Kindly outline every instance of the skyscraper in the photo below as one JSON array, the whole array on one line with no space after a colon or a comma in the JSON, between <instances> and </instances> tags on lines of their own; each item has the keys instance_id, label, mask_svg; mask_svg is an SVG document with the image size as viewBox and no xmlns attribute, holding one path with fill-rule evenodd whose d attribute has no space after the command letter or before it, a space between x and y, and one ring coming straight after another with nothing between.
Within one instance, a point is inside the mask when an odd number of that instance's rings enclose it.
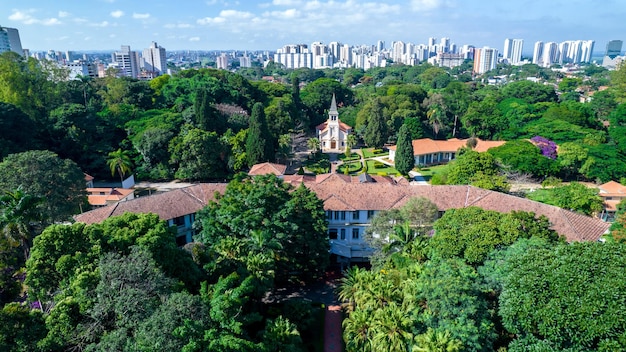
<instances>
[{"instance_id":1,"label":"skyscraper","mask_svg":"<svg viewBox=\"0 0 626 352\"><path fill-rule=\"evenodd\" d=\"M117 64L117 68L119 71L119 75L128 77L137 78L139 73L139 62L138 53L130 50L130 46L126 45L121 45L121 51L113 53L113 61Z\"/></svg>"},{"instance_id":2,"label":"skyscraper","mask_svg":"<svg viewBox=\"0 0 626 352\"><path fill-rule=\"evenodd\" d=\"M22 48L18 30L14 28L0 27L0 53L8 51L12 51L20 55L25 55Z\"/></svg>"},{"instance_id":3,"label":"skyscraper","mask_svg":"<svg viewBox=\"0 0 626 352\"><path fill-rule=\"evenodd\" d=\"M503 58L508 59L510 59L512 50L512 39L507 38L504 42L503 53Z\"/></svg>"},{"instance_id":4,"label":"skyscraper","mask_svg":"<svg viewBox=\"0 0 626 352\"><path fill-rule=\"evenodd\" d=\"M622 49L623 41L621 40L612 40L607 43L606 47L605 56L607 56L611 59L615 59L616 57L620 55Z\"/></svg>"},{"instance_id":5,"label":"skyscraper","mask_svg":"<svg viewBox=\"0 0 626 352\"><path fill-rule=\"evenodd\" d=\"M544 47L543 49L542 62L542 66L545 67L549 67L553 64L557 62L558 58L559 48L558 44L554 42L547 42Z\"/></svg>"},{"instance_id":6,"label":"skyscraper","mask_svg":"<svg viewBox=\"0 0 626 352\"><path fill-rule=\"evenodd\" d=\"M474 49L474 61L473 72L476 74L481 74L496 68L498 54L497 49L486 47Z\"/></svg>"},{"instance_id":7,"label":"skyscraper","mask_svg":"<svg viewBox=\"0 0 626 352\"><path fill-rule=\"evenodd\" d=\"M144 69L150 73L153 78L164 73L167 71L166 54L166 50L162 47L158 46L156 42L152 42L149 48L144 49L143 51Z\"/></svg>"},{"instance_id":8,"label":"skyscraper","mask_svg":"<svg viewBox=\"0 0 626 352\"><path fill-rule=\"evenodd\" d=\"M544 43L541 41L537 41L534 45L533 58L532 62L535 64L540 65L542 60Z\"/></svg>"}]
</instances>

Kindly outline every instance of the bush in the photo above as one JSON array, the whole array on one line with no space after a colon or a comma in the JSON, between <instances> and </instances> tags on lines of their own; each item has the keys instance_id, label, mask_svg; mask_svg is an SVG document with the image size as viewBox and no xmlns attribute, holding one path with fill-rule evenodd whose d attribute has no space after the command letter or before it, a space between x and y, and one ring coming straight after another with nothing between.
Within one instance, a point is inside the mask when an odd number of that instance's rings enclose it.
<instances>
[{"instance_id":1,"label":"bush","mask_svg":"<svg viewBox=\"0 0 626 352\"><path fill-rule=\"evenodd\" d=\"M560 185L562 181L562 180L556 177L550 176L551 177L547 177L541 184L542 187L555 187Z\"/></svg>"},{"instance_id":2,"label":"bush","mask_svg":"<svg viewBox=\"0 0 626 352\"><path fill-rule=\"evenodd\" d=\"M387 166L385 164L379 161L375 161L374 163L374 167L377 169L384 168Z\"/></svg>"},{"instance_id":3,"label":"bush","mask_svg":"<svg viewBox=\"0 0 626 352\"><path fill-rule=\"evenodd\" d=\"M431 185L445 185L447 182L447 174L442 173L438 173L433 175L430 181Z\"/></svg>"},{"instance_id":4,"label":"bush","mask_svg":"<svg viewBox=\"0 0 626 352\"><path fill-rule=\"evenodd\" d=\"M375 149L371 152L373 152L373 154L383 154L386 152L382 149Z\"/></svg>"},{"instance_id":5,"label":"bush","mask_svg":"<svg viewBox=\"0 0 626 352\"><path fill-rule=\"evenodd\" d=\"M380 172L379 171L378 176L388 176L388 173L386 172Z\"/></svg>"}]
</instances>

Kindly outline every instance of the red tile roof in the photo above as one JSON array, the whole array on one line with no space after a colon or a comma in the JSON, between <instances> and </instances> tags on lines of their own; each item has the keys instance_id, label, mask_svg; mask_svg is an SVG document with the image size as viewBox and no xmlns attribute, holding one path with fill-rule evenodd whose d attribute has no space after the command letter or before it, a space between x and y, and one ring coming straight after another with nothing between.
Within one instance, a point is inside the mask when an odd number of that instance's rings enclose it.
<instances>
[{"instance_id":1,"label":"red tile roof","mask_svg":"<svg viewBox=\"0 0 626 352\"><path fill-rule=\"evenodd\" d=\"M284 174L288 166L274 163L264 162L266 163L262 163L253 165L247 175L260 175L273 174L277 176L280 176Z\"/></svg>"},{"instance_id":2,"label":"red tile roof","mask_svg":"<svg viewBox=\"0 0 626 352\"><path fill-rule=\"evenodd\" d=\"M348 211L359 210L385 210L400 207L413 197L425 197L433 202L442 211L453 208L475 206L504 213L516 210L533 212L538 215L545 215L549 220L554 230L565 237L567 241L596 241L607 231L610 225L602 220L586 216L553 206L510 195L469 186L416 186L392 182L353 182L348 176L335 174L333 175L320 175L316 177L299 175L285 176L284 180L295 186L303 183L322 199L326 210ZM109 217L129 212L152 212L158 214L160 218L165 220L196 212L206 205L209 201L214 199L214 192L224 192L227 184L199 184L190 187L119 203L115 205L101 208L76 216L76 221L88 223L100 222Z\"/></svg>"},{"instance_id":3,"label":"red tile roof","mask_svg":"<svg viewBox=\"0 0 626 352\"><path fill-rule=\"evenodd\" d=\"M453 153L459 149L466 146L468 139L460 139L454 138L446 140L435 140L428 138L423 138L412 141L414 155L421 155L438 153L442 152ZM474 149L479 152L484 152L491 148L503 145L506 141L485 141L477 138L477 143ZM396 150L396 145L388 147L391 150Z\"/></svg>"},{"instance_id":4,"label":"red tile roof","mask_svg":"<svg viewBox=\"0 0 626 352\"><path fill-rule=\"evenodd\" d=\"M340 130L346 132L350 131L352 128L352 127L344 123L339 120L338 122ZM326 121L316 126L316 130L325 131L327 128L328 121Z\"/></svg>"}]
</instances>

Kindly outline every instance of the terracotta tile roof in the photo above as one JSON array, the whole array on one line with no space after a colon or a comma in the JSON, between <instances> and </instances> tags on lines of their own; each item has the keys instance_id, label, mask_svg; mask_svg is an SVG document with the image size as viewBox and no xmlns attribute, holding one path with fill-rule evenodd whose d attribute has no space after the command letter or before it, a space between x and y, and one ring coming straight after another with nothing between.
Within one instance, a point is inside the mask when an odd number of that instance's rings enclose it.
<instances>
[{"instance_id":1,"label":"terracotta tile roof","mask_svg":"<svg viewBox=\"0 0 626 352\"><path fill-rule=\"evenodd\" d=\"M205 183L149 196L141 197L100 208L74 216L76 221L89 224L94 223L99 223L112 216L122 215L127 212L140 213L154 213L158 215L160 219L167 220L197 212L214 199L215 192L223 193L226 187L226 183Z\"/></svg>"},{"instance_id":2,"label":"terracotta tile roof","mask_svg":"<svg viewBox=\"0 0 626 352\"><path fill-rule=\"evenodd\" d=\"M452 208L474 206L505 213L513 210L528 211L545 216L549 219L553 229L565 237L567 241L597 241L608 229L610 224L598 219L589 217L553 206L510 195L469 186L413 186L402 183L382 182L369 182L363 183L353 182L347 175L320 175L316 177L299 175L285 176L286 181L296 186L303 183L323 200L326 210L348 211L359 210L385 210L400 207L413 197L425 197L433 202L442 211ZM127 212L152 212L158 214L160 218L165 220L196 212L213 199L215 192L224 192L227 184L199 184L193 186L147 197L143 197L90 211L76 216L76 221L88 223L100 222L109 217Z\"/></svg>"},{"instance_id":3,"label":"terracotta tile roof","mask_svg":"<svg viewBox=\"0 0 626 352\"><path fill-rule=\"evenodd\" d=\"M345 132L352 130L352 127L344 123L339 120L338 123L339 125L339 129ZM325 131L327 128L328 121L326 121L316 126L316 130Z\"/></svg>"},{"instance_id":4,"label":"terracotta tile roof","mask_svg":"<svg viewBox=\"0 0 626 352\"><path fill-rule=\"evenodd\" d=\"M435 140L428 138L412 140L414 155L421 155L438 153L443 152L451 153L455 152L459 149L466 146L468 139L460 139L454 138L446 140ZM506 141L485 141L477 138L477 146L473 149L479 152L483 152L491 148L503 145ZM391 150L396 150L396 145L388 147Z\"/></svg>"},{"instance_id":5,"label":"terracotta tile roof","mask_svg":"<svg viewBox=\"0 0 626 352\"><path fill-rule=\"evenodd\" d=\"M117 202L123 200L133 194L134 190L133 189L113 188L87 188L88 197L88 201L90 205L95 206L102 206L108 203L113 202Z\"/></svg>"},{"instance_id":6,"label":"terracotta tile roof","mask_svg":"<svg viewBox=\"0 0 626 352\"><path fill-rule=\"evenodd\" d=\"M626 197L626 186L624 186L617 182L613 181L609 181L609 182L603 184L598 187L600 191L599 194L602 197L618 196L622 197Z\"/></svg>"},{"instance_id":7,"label":"terracotta tile roof","mask_svg":"<svg viewBox=\"0 0 626 352\"><path fill-rule=\"evenodd\" d=\"M260 175L273 174L277 176L280 176L284 174L288 166L274 163L264 162L266 163L262 163L253 165L247 175Z\"/></svg>"},{"instance_id":8,"label":"terracotta tile roof","mask_svg":"<svg viewBox=\"0 0 626 352\"><path fill-rule=\"evenodd\" d=\"M84 177L86 182L89 182L94 180L94 177L88 174L84 173Z\"/></svg>"}]
</instances>

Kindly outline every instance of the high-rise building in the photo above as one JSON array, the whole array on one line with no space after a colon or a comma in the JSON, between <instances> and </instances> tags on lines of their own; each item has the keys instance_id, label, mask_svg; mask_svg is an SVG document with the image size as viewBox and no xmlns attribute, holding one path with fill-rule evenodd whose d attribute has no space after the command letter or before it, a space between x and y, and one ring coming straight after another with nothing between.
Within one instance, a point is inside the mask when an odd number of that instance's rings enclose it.
<instances>
[{"instance_id":1,"label":"high-rise building","mask_svg":"<svg viewBox=\"0 0 626 352\"><path fill-rule=\"evenodd\" d=\"M623 42L622 40L612 40L607 43L606 47L605 56L607 56L611 59L614 59L621 54L621 53Z\"/></svg>"},{"instance_id":2,"label":"high-rise building","mask_svg":"<svg viewBox=\"0 0 626 352\"><path fill-rule=\"evenodd\" d=\"M378 52L382 52L385 48L385 42L381 40L378 40L376 47L376 51Z\"/></svg>"},{"instance_id":3,"label":"high-rise building","mask_svg":"<svg viewBox=\"0 0 626 352\"><path fill-rule=\"evenodd\" d=\"M227 53L221 53L221 55L216 58L216 65L217 69L228 69L228 56L225 54Z\"/></svg>"},{"instance_id":4,"label":"high-rise building","mask_svg":"<svg viewBox=\"0 0 626 352\"><path fill-rule=\"evenodd\" d=\"M582 42L582 48L581 57L580 61L586 63L590 63L594 49L595 41L591 40L587 40Z\"/></svg>"},{"instance_id":5,"label":"high-rise building","mask_svg":"<svg viewBox=\"0 0 626 352\"><path fill-rule=\"evenodd\" d=\"M559 47L557 43L553 42L546 42L543 49L542 62L542 66L545 67L549 67L555 63L556 63L558 59Z\"/></svg>"},{"instance_id":6,"label":"high-rise building","mask_svg":"<svg viewBox=\"0 0 626 352\"><path fill-rule=\"evenodd\" d=\"M534 47L532 63L539 65L541 65L541 60L542 62L544 44L542 41L539 41L535 42Z\"/></svg>"},{"instance_id":7,"label":"high-rise building","mask_svg":"<svg viewBox=\"0 0 626 352\"><path fill-rule=\"evenodd\" d=\"M512 39L507 38L507 39L504 40L503 54L503 58L506 59L510 59L512 51Z\"/></svg>"},{"instance_id":8,"label":"high-rise building","mask_svg":"<svg viewBox=\"0 0 626 352\"><path fill-rule=\"evenodd\" d=\"M157 45L157 43L153 41L150 46L150 47L143 50L143 57L144 69L149 72L151 77L155 77L159 75L163 74L167 72L166 49L162 47Z\"/></svg>"},{"instance_id":9,"label":"high-rise building","mask_svg":"<svg viewBox=\"0 0 626 352\"><path fill-rule=\"evenodd\" d=\"M0 53L8 51L12 51L20 55L25 55L22 48L18 30L14 28L2 27L0 25Z\"/></svg>"},{"instance_id":10,"label":"high-rise building","mask_svg":"<svg viewBox=\"0 0 626 352\"><path fill-rule=\"evenodd\" d=\"M474 61L473 72L476 74L482 74L488 71L496 68L498 54L497 49L486 47L474 49Z\"/></svg>"},{"instance_id":11,"label":"high-rise building","mask_svg":"<svg viewBox=\"0 0 626 352\"><path fill-rule=\"evenodd\" d=\"M504 47L503 58L507 60L511 64L516 65L520 63L522 54L523 46L523 39L510 39L506 38L504 42Z\"/></svg>"},{"instance_id":12,"label":"high-rise building","mask_svg":"<svg viewBox=\"0 0 626 352\"><path fill-rule=\"evenodd\" d=\"M137 52L130 50L130 46L126 45L121 45L121 51L113 53L113 59L114 63L116 63L119 75L128 77L137 78L139 74L139 56Z\"/></svg>"}]
</instances>

